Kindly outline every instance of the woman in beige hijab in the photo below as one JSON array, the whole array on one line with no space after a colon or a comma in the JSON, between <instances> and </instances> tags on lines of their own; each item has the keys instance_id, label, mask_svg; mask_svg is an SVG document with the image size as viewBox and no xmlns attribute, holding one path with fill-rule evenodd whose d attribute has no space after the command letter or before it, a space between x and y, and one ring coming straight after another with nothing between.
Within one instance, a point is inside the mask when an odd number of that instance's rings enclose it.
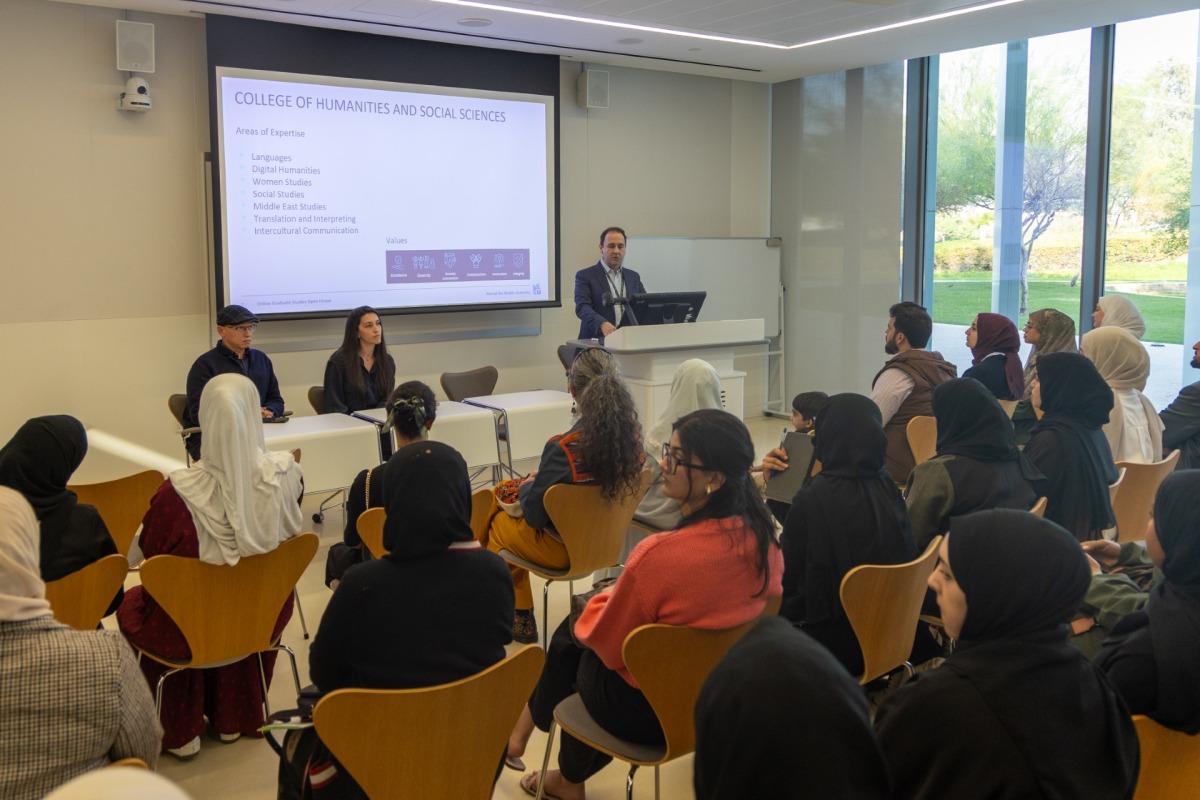
<instances>
[{"instance_id":1,"label":"woman in beige hijab","mask_svg":"<svg viewBox=\"0 0 1200 800\"><path fill-rule=\"evenodd\" d=\"M1114 394L1114 405L1108 423L1102 427L1116 461L1128 461L1138 463L1152 463L1162 458L1162 435L1163 425L1154 407L1141 391L1146 385L1150 369L1149 356L1144 346L1129 331L1116 327L1105 326L1095 329L1084 335L1081 341L1081 350L1094 364Z\"/></svg>"}]
</instances>

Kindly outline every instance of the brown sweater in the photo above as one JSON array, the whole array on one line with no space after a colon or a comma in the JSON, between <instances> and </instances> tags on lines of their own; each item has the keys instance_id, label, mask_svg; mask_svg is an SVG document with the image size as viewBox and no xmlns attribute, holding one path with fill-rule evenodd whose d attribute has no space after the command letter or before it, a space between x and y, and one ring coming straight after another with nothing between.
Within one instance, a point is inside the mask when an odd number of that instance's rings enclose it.
<instances>
[{"instance_id":1,"label":"brown sweater","mask_svg":"<svg viewBox=\"0 0 1200 800\"><path fill-rule=\"evenodd\" d=\"M915 465L915 461L907 439L907 424L914 416L932 416L931 400L933 389L940 384L957 377L957 368L936 352L913 349L895 356L889 360L872 381L872 387L886 369L899 369L911 378L915 386L885 426L888 441L887 456L887 471L898 484L904 484Z\"/></svg>"}]
</instances>

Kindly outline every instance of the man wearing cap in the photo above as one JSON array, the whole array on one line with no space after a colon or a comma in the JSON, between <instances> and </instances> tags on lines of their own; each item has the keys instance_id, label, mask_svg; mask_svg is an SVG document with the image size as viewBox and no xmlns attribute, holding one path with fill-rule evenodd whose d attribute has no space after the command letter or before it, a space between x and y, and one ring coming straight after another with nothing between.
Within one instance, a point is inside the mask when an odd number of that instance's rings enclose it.
<instances>
[{"instance_id":1,"label":"man wearing cap","mask_svg":"<svg viewBox=\"0 0 1200 800\"><path fill-rule=\"evenodd\" d=\"M217 313L217 332L219 339L214 348L206 352L196 359L189 372L186 385L187 405L183 419L184 427L198 427L200 397L206 384L213 376L226 373L238 373L250 378L258 390L263 418L273 418L283 414L284 404L270 359L263 353L250 347L259 318L242 305L227 305ZM200 457L200 434L194 434L186 440L188 452L194 460Z\"/></svg>"}]
</instances>

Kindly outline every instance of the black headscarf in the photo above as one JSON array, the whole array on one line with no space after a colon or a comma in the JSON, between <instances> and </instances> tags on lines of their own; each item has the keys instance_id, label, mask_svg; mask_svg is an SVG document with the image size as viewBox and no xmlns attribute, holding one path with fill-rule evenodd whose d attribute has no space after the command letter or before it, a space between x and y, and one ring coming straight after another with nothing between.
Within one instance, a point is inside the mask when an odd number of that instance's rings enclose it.
<instances>
[{"instance_id":1,"label":"black headscarf","mask_svg":"<svg viewBox=\"0 0 1200 800\"><path fill-rule=\"evenodd\" d=\"M971 379L953 379L936 386L932 396L932 410L937 422L937 454L964 456L983 461L1008 461L1017 459L1018 453L1013 426L993 394L978 381Z\"/></svg>"},{"instance_id":2,"label":"black headscarf","mask_svg":"<svg viewBox=\"0 0 1200 800\"><path fill-rule=\"evenodd\" d=\"M957 649L937 671L948 684L965 680L990 711L993 721L980 720L980 724L1008 742L1022 757L1017 769L1031 772L1044 797L1129 797L1136 782L1138 762L1137 740L1127 709L1100 672L1069 644L1067 623L1077 611L1090 583L1090 570L1077 541L1061 526L1023 511L989 509L952 520L947 545L950 571L966 596L966 617ZM976 766L1003 785L1006 764ZM962 732L946 730L940 737L962 736ZM988 794L984 778L980 778L980 795ZM970 769L959 763L942 768ZM938 717L937 709L930 708L930 720ZM942 701L954 704L955 697L945 696Z\"/></svg>"},{"instance_id":3,"label":"black headscarf","mask_svg":"<svg viewBox=\"0 0 1200 800\"><path fill-rule=\"evenodd\" d=\"M76 495L66 488L71 476L83 461L87 451L87 436L83 425L73 417L65 415L35 417L26 422L0 451L0 484L17 490L29 501L40 522L61 506L76 504Z\"/></svg>"},{"instance_id":4,"label":"black headscarf","mask_svg":"<svg viewBox=\"0 0 1200 800\"><path fill-rule=\"evenodd\" d=\"M785 523L782 541L785 560L783 616L801 624L835 653L851 671L861 670L861 655L840 601L840 582L847 571L861 564L898 564L916 557L916 549L906 508L894 481L885 468L887 441L878 407L868 398L854 393L832 396L817 419L814 446L823 469L795 498ZM832 630L818 631L820 625L834 626Z\"/></svg>"},{"instance_id":5,"label":"black headscarf","mask_svg":"<svg viewBox=\"0 0 1200 800\"><path fill-rule=\"evenodd\" d=\"M1200 731L1200 661L1197 657L1200 649L1200 508L1200 470L1184 470L1169 475L1159 487L1154 506L1155 532L1165 556L1162 569L1165 577L1151 592L1145 613L1148 618L1157 680L1158 703L1152 715L1160 723L1195 734Z\"/></svg>"},{"instance_id":6,"label":"black headscarf","mask_svg":"<svg viewBox=\"0 0 1200 800\"><path fill-rule=\"evenodd\" d=\"M471 511L471 493L466 462L457 451L444 443L422 440L400 449L388 461L384 474L383 503L387 513L383 537L390 558L415 558L442 552L455 543L474 541L470 525Z\"/></svg>"},{"instance_id":7,"label":"black headscarf","mask_svg":"<svg viewBox=\"0 0 1200 800\"><path fill-rule=\"evenodd\" d=\"M1039 432L1056 432L1056 458L1062 469L1048 471L1041 492L1049 498L1046 517L1061 524L1081 539L1097 538L1098 532L1115 524L1107 487L1116 481L1117 473L1111 450L1102 430L1114 405L1113 393L1091 361L1080 353L1056 352L1039 358L1037 371L1044 417L1033 428L1027 449L1036 466L1037 439Z\"/></svg>"},{"instance_id":8,"label":"black headscarf","mask_svg":"<svg viewBox=\"0 0 1200 800\"><path fill-rule=\"evenodd\" d=\"M736 643L708 677L695 707L696 745L693 775L697 800L739 800L746 797L886 798L891 796L887 768L871 727L868 704L861 688L827 650L779 617L766 617Z\"/></svg>"}]
</instances>

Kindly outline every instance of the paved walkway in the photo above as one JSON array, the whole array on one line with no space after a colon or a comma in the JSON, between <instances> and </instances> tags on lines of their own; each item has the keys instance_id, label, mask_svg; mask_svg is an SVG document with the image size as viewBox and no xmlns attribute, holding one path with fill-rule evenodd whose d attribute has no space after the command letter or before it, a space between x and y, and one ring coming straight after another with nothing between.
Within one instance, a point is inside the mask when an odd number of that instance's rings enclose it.
<instances>
[{"instance_id":1,"label":"paved walkway","mask_svg":"<svg viewBox=\"0 0 1200 800\"><path fill-rule=\"evenodd\" d=\"M1151 360L1151 371L1147 386L1144 392L1157 409L1161 410L1177 396L1181 387L1181 370L1186 353L1186 361L1190 362L1192 355L1191 347L1184 348L1180 345L1151 343L1147 347ZM944 358L958 365L960 376L971 364L971 354L965 343L966 326L935 323L931 348L940 351ZM1031 346L1023 344L1021 354L1023 362L1027 359ZM1200 370L1195 370L1193 380L1200 380Z\"/></svg>"}]
</instances>

